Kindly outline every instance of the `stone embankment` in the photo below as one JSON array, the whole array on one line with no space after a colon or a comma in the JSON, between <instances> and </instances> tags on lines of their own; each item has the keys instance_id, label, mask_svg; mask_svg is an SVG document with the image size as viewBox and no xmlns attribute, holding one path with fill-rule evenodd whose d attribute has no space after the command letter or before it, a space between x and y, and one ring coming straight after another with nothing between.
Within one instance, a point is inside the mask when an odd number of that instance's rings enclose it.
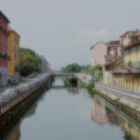
<instances>
[{"instance_id":1,"label":"stone embankment","mask_svg":"<svg viewBox=\"0 0 140 140\"><path fill-rule=\"evenodd\" d=\"M28 80L26 83L19 84L18 86L6 89L6 90L1 93L0 94L0 116L2 115L22 101L27 98L31 95L36 91L47 83L49 84L48 81L49 83L50 75L48 74L43 74L33 79Z\"/></svg>"},{"instance_id":2,"label":"stone embankment","mask_svg":"<svg viewBox=\"0 0 140 140\"><path fill-rule=\"evenodd\" d=\"M110 86L100 82L95 84L95 89L101 92L101 93L115 101L117 101L131 108L140 112L140 93L138 93L124 89L113 86Z\"/></svg>"},{"instance_id":3,"label":"stone embankment","mask_svg":"<svg viewBox=\"0 0 140 140\"><path fill-rule=\"evenodd\" d=\"M112 103L118 104L123 106L127 108L130 112L130 113L132 112L137 115L138 114L140 114L140 93L139 93L125 89L119 88L115 86L109 85L104 84L103 82L96 82L95 85L94 89L92 90L96 92L97 91L105 97L106 97L111 100ZM91 77L87 75L79 75L78 77L82 83L84 83L87 88L90 83L91 79Z\"/></svg>"}]
</instances>

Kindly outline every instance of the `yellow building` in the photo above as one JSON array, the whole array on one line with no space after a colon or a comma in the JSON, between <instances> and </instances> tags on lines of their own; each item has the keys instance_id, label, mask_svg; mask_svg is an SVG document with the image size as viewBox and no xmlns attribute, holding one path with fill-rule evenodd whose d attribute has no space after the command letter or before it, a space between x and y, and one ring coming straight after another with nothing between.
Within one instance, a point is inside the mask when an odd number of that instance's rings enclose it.
<instances>
[{"instance_id":1,"label":"yellow building","mask_svg":"<svg viewBox=\"0 0 140 140\"><path fill-rule=\"evenodd\" d=\"M135 67L138 67L136 66L140 64L138 64L140 61L140 31L138 30L134 31L131 31L127 32L121 36L121 45L123 46L124 52L124 61L126 66L130 66L130 68L132 64L134 68Z\"/></svg>"},{"instance_id":2,"label":"yellow building","mask_svg":"<svg viewBox=\"0 0 140 140\"><path fill-rule=\"evenodd\" d=\"M20 41L20 37L18 33L13 30L11 30L9 31L8 42L8 54L9 58L8 65L8 75L10 78L17 77L18 75L17 71L16 73L16 68L19 62L19 51Z\"/></svg>"},{"instance_id":3,"label":"yellow building","mask_svg":"<svg viewBox=\"0 0 140 140\"><path fill-rule=\"evenodd\" d=\"M116 60L116 62L111 64L110 66L109 73L113 76L109 76L105 79L108 79L108 80L106 80L109 85L111 84L121 88L126 89L133 91L138 92L140 91L140 31L130 31L132 32L128 32L121 36L121 44L123 48L123 57L120 59ZM111 77L111 80L109 80L110 79Z\"/></svg>"}]
</instances>

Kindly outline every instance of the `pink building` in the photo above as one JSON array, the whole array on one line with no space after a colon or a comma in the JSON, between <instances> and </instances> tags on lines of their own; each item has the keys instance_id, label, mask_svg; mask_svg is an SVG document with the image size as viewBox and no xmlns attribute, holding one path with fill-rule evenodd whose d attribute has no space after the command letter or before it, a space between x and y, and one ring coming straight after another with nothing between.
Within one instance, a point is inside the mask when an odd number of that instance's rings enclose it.
<instances>
[{"instance_id":1,"label":"pink building","mask_svg":"<svg viewBox=\"0 0 140 140\"><path fill-rule=\"evenodd\" d=\"M119 41L111 41L106 43L102 42L99 42L93 46L91 48L91 65L94 66L102 66L102 65L110 63L116 60L120 57L122 56L122 48Z\"/></svg>"},{"instance_id":2,"label":"pink building","mask_svg":"<svg viewBox=\"0 0 140 140\"><path fill-rule=\"evenodd\" d=\"M97 101L94 101L92 105L91 116L92 120L101 125L102 125L108 122L107 113L106 114L105 103L104 102L100 102L96 100Z\"/></svg>"},{"instance_id":3,"label":"pink building","mask_svg":"<svg viewBox=\"0 0 140 140\"><path fill-rule=\"evenodd\" d=\"M92 66L103 65L104 63L104 58L107 53L107 47L106 43L102 42L99 42L90 48L91 52L91 64Z\"/></svg>"}]
</instances>

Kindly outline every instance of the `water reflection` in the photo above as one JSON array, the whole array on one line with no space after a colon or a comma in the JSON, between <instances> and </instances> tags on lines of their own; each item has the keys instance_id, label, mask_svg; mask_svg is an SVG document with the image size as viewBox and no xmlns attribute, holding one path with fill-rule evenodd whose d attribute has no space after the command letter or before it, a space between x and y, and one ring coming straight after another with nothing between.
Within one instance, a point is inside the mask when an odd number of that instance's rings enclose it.
<instances>
[{"instance_id":1,"label":"water reflection","mask_svg":"<svg viewBox=\"0 0 140 140\"><path fill-rule=\"evenodd\" d=\"M20 124L18 124L13 128L12 129L4 139L5 140L20 140Z\"/></svg>"},{"instance_id":2,"label":"water reflection","mask_svg":"<svg viewBox=\"0 0 140 140\"><path fill-rule=\"evenodd\" d=\"M117 116L111 109L107 107L103 99L96 95L95 95L92 105L92 113L91 117L92 115L92 120L99 124L99 125L103 125L109 122L110 124L119 125L119 121Z\"/></svg>"},{"instance_id":3,"label":"water reflection","mask_svg":"<svg viewBox=\"0 0 140 140\"><path fill-rule=\"evenodd\" d=\"M22 118L22 120L14 126L11 131L9 131L7 135L3 140L46 140L44 139L53 140L59 139L64 140L89 140L93 139L106 140L140 140L140 124L130 116L118 109L102 98L99 95L89 96L87 91L83 89L67 88L69 89L63 88L54 88L44 94L40 98ZM53 86L62 86L63 83L59 80ZM1 136L0 139L1 140Z\"/></svg>"},{"instance_id":4,"label":"water reflection","mask_svg":"<svg viewBox=\"0 0 140 140\"><path fill-rule=\"evenodd\" d=\"M95 95L92 102L91 116L93 121L100 125L104 125L108 123L112 124L113 125L119 126L124 132L124 140L140 140L140 131L139 124L140 122L136 122L136 120L132 120L134 119L130 117L132 116L127 116L127 114L121 112L121 109L120 111L118 110L112 105L99 96L97 95Z\"/></svg>"}]
</instances>

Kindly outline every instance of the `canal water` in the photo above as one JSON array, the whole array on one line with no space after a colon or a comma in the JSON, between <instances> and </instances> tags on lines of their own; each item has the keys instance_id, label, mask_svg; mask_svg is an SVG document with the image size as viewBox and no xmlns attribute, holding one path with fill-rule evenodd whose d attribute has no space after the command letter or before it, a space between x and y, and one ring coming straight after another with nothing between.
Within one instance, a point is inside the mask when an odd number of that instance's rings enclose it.
<instances>
[{"instance_id":1,"label":"canal water","mask_svg":"<svg viewBox=\"0 0 140 140\"><path fill-rule=\"evenodd\" d=\"M63 87L63 82L58 78L53 85L52 89L43 94L37 102L32 106L15 126L8 132L7 136L5 136L4 140L94 140L140 140L140 133L139 124L129 116L117 109L98 95L91 96L86 89L79 89L67 88Z\"/></svg>"}]
</instances>

